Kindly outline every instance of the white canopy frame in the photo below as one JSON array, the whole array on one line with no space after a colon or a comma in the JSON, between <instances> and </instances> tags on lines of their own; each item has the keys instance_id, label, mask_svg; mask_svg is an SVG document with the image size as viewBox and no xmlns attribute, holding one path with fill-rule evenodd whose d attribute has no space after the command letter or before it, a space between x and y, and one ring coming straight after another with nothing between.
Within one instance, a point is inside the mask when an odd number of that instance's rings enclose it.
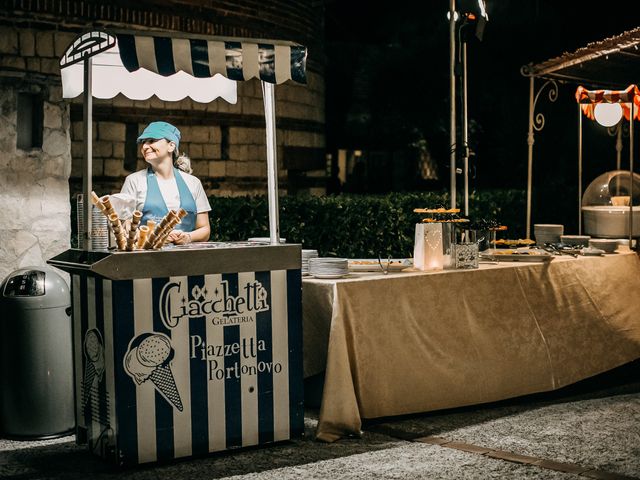
<instances>
[{"instance_id":1,"label":"white canopy frame","mask_svg":"<svg viewBox=\"0 0 640 480\"><path fill-rule=\"evenodd\" d=\"M556 102L558 95L558 84L555 79L548 79L542 78L543 82L536 92L534 86L536 77L529 68L523 67L521 73L529 78L529 116L527 142L528 148L527 177L526 218L526 238L530 238L532 209L533 159L534 133L542 130L545 125L545 116L541 112L536 113L536 107L541 94L548 88L547 95L550 102ZM582 195L583 187L582 183L583 159L583 125L581 104L579 102L578 107L578 233L582 236ZM633 191L634 156L633 143L634 132L633 127L633 119L636 114L633 101L627 102L617 100L609 103L622 103L627 105L630 110L629 129L629 168L631 187ZM622 119L616 127L617 140L616 144L617 160L617 169L620 170L621 156ZM630 204L629 227L629 245L632 246L633 232L633 203L631 200Z\"/></svg>"},{"instance_id":2,"label":"white canopy frame","mask_svg":"<svg viewBox=\"0 0 640 480\"><path fill-rule=\"evenodd\" d=\"M257 77L261 80L265 115L270 243L275 246L280 243L278 197L278 172L274 85L290 79L305 84L306 48L290 42L266 40L228 39L205 37L170 37L165 31L155 36L151 33L140 34L127 32L119 37L129 41L128 52L121 53L116 35L102 31L93 31L78 36L60 60L64 98L74 98L83 93L83 192L86 206L83 212L84 231L79 233L83 250L91 250L91 210L88 206L92 185L92 132L93 98L112 98L121 93L134 100L146 99L154 94L163 100L176 101L189 96L196 102L207 103L220 97L231 103L237 103L237 81Z\"/></svg>"},{"instance_id":3,"label":"white canopy frame","mask_svg":"<svg viewBox=\"0 0 640 480\"><path fill-rule=\"evenodd\" d=\"M634 151L634 118L637 113L634 109L635 105L634 99L636 96L637 89L634 84L633 89L629 86L630 94L621 96L619 94L623 92L599 91L602 95L597 95L597 99L593 96L585 94L581 96L578 101L578 215L579 235L582 235L582 183L583 149L583 113L582 104L613 103L625 104L629 110L629 170L630 186L629 217L628 221L629 233L629 247L632 248L633 244L633 207ZM617 161L618 171L620 168L620 152L617 148ZM618 131L621 132L624 115L618 123Z\"/></svg>"},{"instance_id":4,"label":"white canopy frame","mask_svg":"<svg viewBox=\"0 0 640 480\"><path fill-rule=\"evenodd\" d=\"M532 183L534 154L535 132L539 132L545 127L545 115L535 110L541 94L546 88L549 101L554 102L558 99L558 83L572 83L586 85L595 88L623 88L630 84L636 83L640 69L640 56L637 52L640 46L640 27L622 33L622 34L589 44L573 52L564 54L541 63L524 65L520 71L522 75L529 78L529 109L527 142L528 146L527 198L526 203L526 238L530 238L531 228ZM618 169L620 169L621 131L619 131L616 149L618 161ZM541 81L536 85L536 79Z\"/></svg>"}]
</instances>

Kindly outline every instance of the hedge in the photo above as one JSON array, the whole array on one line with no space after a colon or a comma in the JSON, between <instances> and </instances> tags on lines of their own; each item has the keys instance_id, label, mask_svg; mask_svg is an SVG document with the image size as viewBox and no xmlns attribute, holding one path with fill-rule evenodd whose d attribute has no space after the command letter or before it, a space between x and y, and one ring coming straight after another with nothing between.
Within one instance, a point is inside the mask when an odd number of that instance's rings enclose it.
<instances>
[{"instance_id":1,"label":"hedge","mask_svg":"<svg viewBox=\"0 0 640 480\"><path fill-rule=\"evenodd\" d=\"M290 243L302 243L304 248L316 248L321 256L336 256L352 258L374 258L379 254L384 257L412 257L415 224L421 217L413 212L413 208L424 207L449 206L449 197L446 192L397 193L385 195L365 195L347 194L324 196L282 196L279 200L280 235ZM213 196L209 198L212 208L210 216L212 241L235 241L269 236L267 199L263 196L255 197L219 197ZM524 234L525 212L525 192L521 190L485 190L474 193L470 198L470 213L472 218L496 219L510 229L506 235L510 238L522 238ZM77 246L75 200L71 204L72 245Z\"/></svg>"},{"instance_id":2,"label":"hedge","mask_svg":"<svg viewBox=\"0 0 640 480\"><path fill-rule=\"evenodd\" d=\"M279 199L280 235L289 243L302 243L304 248L315 248L321 256L335 256L353 258L370 258L378 256L407 257L412 256L415 224L421 217L411 211L417 207L448 206L450 197L444 192L420 192L416 193L397 193L380 196L370 195L284 196ZM268 219L268 207L266 197L210 197L212 211L210 217L212 234L211 241L232 241L269 236ZM470 214L472 218L495 219L509 227L508 238L518 238L524 236L525 210L525 192L520 190L485 190L473 194L470 198Z\"/></svg>"}]
</instances>

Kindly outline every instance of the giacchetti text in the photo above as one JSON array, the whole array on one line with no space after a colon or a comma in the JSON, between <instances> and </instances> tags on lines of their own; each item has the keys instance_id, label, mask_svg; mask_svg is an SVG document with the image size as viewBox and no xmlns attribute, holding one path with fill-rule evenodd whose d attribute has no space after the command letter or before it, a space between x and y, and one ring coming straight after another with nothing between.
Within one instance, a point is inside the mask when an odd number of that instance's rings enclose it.
<instances>
[{"instance_id":1,"label":"giacchetti text","mask_svg":"<svg viewBox=\"0 0 640 480\"><path fill-rule=\"evenodd\" d=\"M190 293L183 286L185 282L169 282L163 287L160 297L160 317L167 328L175 328L184 319L204 317L214 325L232 325L255 321L255 313L268 311L269 307L266 290L260 282L253 280L238 289L238 294L234 295L230 293L228 281L222 281L218 284L213 286L194 286Z\"/></svg>"}]
</instances>

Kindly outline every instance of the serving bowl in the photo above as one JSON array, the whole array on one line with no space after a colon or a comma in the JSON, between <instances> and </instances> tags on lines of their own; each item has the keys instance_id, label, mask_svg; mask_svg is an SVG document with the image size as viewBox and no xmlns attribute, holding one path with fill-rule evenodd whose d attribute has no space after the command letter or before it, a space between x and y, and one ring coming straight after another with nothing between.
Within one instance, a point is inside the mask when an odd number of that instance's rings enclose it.
<instances>
[{"instance_id":1,"label":"serving bowl","mask_svg":"<svg viewBox=\"0 0 640 480\"><path fill-rule=\"evenodd\" d=\"M588 246L603 250L606 253L613 253L617 250L618 246L618 240L612 239L591 239Z\"/></svg>"},{"instance_id":2,"label":"serving bowl","mask_svg":"<svg viewBox=\"0 0 640 480\"><path fill-rule=\"evenodd\" d=\"M561 243L571 246L578 246L580 245L585 246L589 246L589 241L591 237L587 235L561 235L560 238Z\"/></svg>"}]
</instances>

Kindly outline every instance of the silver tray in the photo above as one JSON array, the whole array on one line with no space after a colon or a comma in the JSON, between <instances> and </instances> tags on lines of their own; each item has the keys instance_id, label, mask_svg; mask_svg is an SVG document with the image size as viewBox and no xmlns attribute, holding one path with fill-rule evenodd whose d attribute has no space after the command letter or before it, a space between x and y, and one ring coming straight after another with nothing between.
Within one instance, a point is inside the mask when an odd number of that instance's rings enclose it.
<instances>
[{"instance_id":1,"label":"silver tray","mask_svg":"<svg viewBox=\"0 0 640 480\"><path fill-rule=\"evenodd\" d=\"M538 249L533 250L524 250L520 251L514 250L510 251L514 253L506 253L509 251L504 251L504 253L481 253L479 257L482 260L487 260L499 262L538 262L538 263L551 261L555 257L550 252Z\"/></svg>"},{"instance_id":2,"label":"silver tray","mask_svg":"<svg viewBox=\"0 0 640 480\"><path fill-rule=\"evenodd\" d=\"M348 262L349 271L356 272L383 272L388 262L388 271L391 272L400 271L413 266L413 260L404 258L400 259L395 258L393 259L383 259L380 261L377 259L349 259Z\"/></svg>"}]
</instances>

